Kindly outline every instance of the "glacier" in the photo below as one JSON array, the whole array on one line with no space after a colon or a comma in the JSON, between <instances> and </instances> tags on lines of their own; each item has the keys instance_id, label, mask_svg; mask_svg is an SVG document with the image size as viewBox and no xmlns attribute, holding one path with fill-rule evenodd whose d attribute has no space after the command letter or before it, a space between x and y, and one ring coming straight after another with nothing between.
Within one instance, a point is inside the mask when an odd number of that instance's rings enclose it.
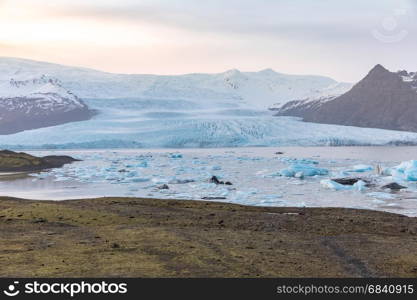
<instances>
[{"instance_id":1,"label":"glacier","mask_svg":"<svg viewBox=\"0 0 417 300\"><path fill-rule=\"evenodd\" d=\"M200 148L262 146L324 146L417 144L417 133L404 132L333 125L307 123L293 117L274 117L268 111L249 108L236 108L212 106L204 107L196 101L176 99L171 100L163 99L158 100L138 99L85 99L84 101L90 108L99 112L92 119L55 126L25 131L14 134L0 136L0 148L25 149L128 148Z\"/></svg>"},{"instance_id":2,"label":"glacier","mask_svg":"<svg viewBox=\"0 0 417 300\"><path fill-rule=\"evenodd\" d=\"M114 74L83 68L72 67L15 58L0 58L0 93L15 93L29 92L26 82L36 86L51 81L63 91L69 91L81 99L96 115L89 120L63 124L56 126L24 131L14 134L0 135L0 147L11 149L60 149L137 148L200 148L262 146L303 146L386 145L417 145L417 133L403 132L332 125L306 123L295 117L274 117L272 111L267 110L268 106L298 98L338 94L351 86L322 76L293 75L281 74L269 69L256 72L242 72L238 70L231 70L216 74L192 74L169 76L130 74ZM40 93L51 92L50 84L32 92ZM10 82L19 83L19 89L10 87Z\"/></svg>"}]
</instances>

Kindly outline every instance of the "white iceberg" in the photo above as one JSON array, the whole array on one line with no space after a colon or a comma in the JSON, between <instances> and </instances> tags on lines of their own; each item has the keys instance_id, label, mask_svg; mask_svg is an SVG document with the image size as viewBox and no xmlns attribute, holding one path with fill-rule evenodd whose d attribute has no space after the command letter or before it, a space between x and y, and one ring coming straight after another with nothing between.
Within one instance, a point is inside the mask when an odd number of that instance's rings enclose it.
<instances>
[{"instance_id":1,"label":"white iceberg","mask_svg":"<svg viewBox=\"0 0 417 300\"><path fill-rule=\"evenodd\" d=\"M314 167L313 165L307 164L292 164L287 168L280 170L279 173L281 176L290 177L294 177L297 175L298 179L299 178L306 176L327 175L329 172L327 169Z\"/></svg>"}]
</instances>

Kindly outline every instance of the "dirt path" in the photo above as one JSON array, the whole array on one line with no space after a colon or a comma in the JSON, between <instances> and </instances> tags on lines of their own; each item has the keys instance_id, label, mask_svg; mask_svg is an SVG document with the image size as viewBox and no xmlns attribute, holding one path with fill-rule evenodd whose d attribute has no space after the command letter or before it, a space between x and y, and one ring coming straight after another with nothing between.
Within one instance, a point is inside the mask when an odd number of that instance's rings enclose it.
<instances>
[{"instance_id":1,"label":"dirt path","mask_svg":"<svg viewBox=\"0 0 417 300\"><path fill-rule=\"evenodd\" d=\"M347 272L353 277L365 277L363 278L375 277L375 275L366 265L362 260L352 256L348 253L347 249L339 245L337 240L333 237L325 237L322 242L324 246L329 248L345 267Z\"/></svg>"}]
</instances>

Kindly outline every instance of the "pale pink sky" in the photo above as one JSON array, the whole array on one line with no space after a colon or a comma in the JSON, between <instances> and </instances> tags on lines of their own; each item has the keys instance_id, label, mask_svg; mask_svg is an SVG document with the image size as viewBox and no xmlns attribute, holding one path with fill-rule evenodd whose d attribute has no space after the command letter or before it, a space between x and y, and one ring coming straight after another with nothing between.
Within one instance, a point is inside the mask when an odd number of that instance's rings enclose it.
<instances>
[{"instance_id":1,"label":"pale pink sky","mask_svg":"<svg viewBox=\"0 0 417 300\"><path fill-rule=\"evenodd\" d=\"M227 1L167 0L0 0L0 56L21 57L70 65L84 66L112 72L133 73L177 74L195 72L220 72L234 68L244 71L254 71L267 68L286 73L328 75L338 80L355 81L364 75L373 65L380 63L393 70L406 69L417 71L417 45L416 40L417 24L415 0L354 0L350 1L320 0L231 0Z\"/></svg>"}]
</instances>

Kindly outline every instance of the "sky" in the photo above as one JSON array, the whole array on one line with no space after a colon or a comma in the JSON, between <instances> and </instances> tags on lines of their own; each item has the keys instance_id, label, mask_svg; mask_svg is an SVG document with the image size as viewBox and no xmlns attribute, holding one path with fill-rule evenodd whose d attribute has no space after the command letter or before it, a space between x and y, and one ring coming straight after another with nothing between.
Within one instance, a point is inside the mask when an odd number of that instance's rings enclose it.
<instances>
[{"instance_id":1,"label":"sky","mask_svg":"<svg viewBox=\"0 0 417 300\"><path fill-rule=\"evenodd\" d=\"M358 82L374 65L379 63L392 70L406 69L417 72L417 0L231 0L30 0L0 0L0 56L20 57L69 65L89 67L105 71L121 73L176 74L200 72L214 73L234 69L245 71L256 71L269 68L281 73L326 75L340 81Z\"/></svg>"}]
</instances>

